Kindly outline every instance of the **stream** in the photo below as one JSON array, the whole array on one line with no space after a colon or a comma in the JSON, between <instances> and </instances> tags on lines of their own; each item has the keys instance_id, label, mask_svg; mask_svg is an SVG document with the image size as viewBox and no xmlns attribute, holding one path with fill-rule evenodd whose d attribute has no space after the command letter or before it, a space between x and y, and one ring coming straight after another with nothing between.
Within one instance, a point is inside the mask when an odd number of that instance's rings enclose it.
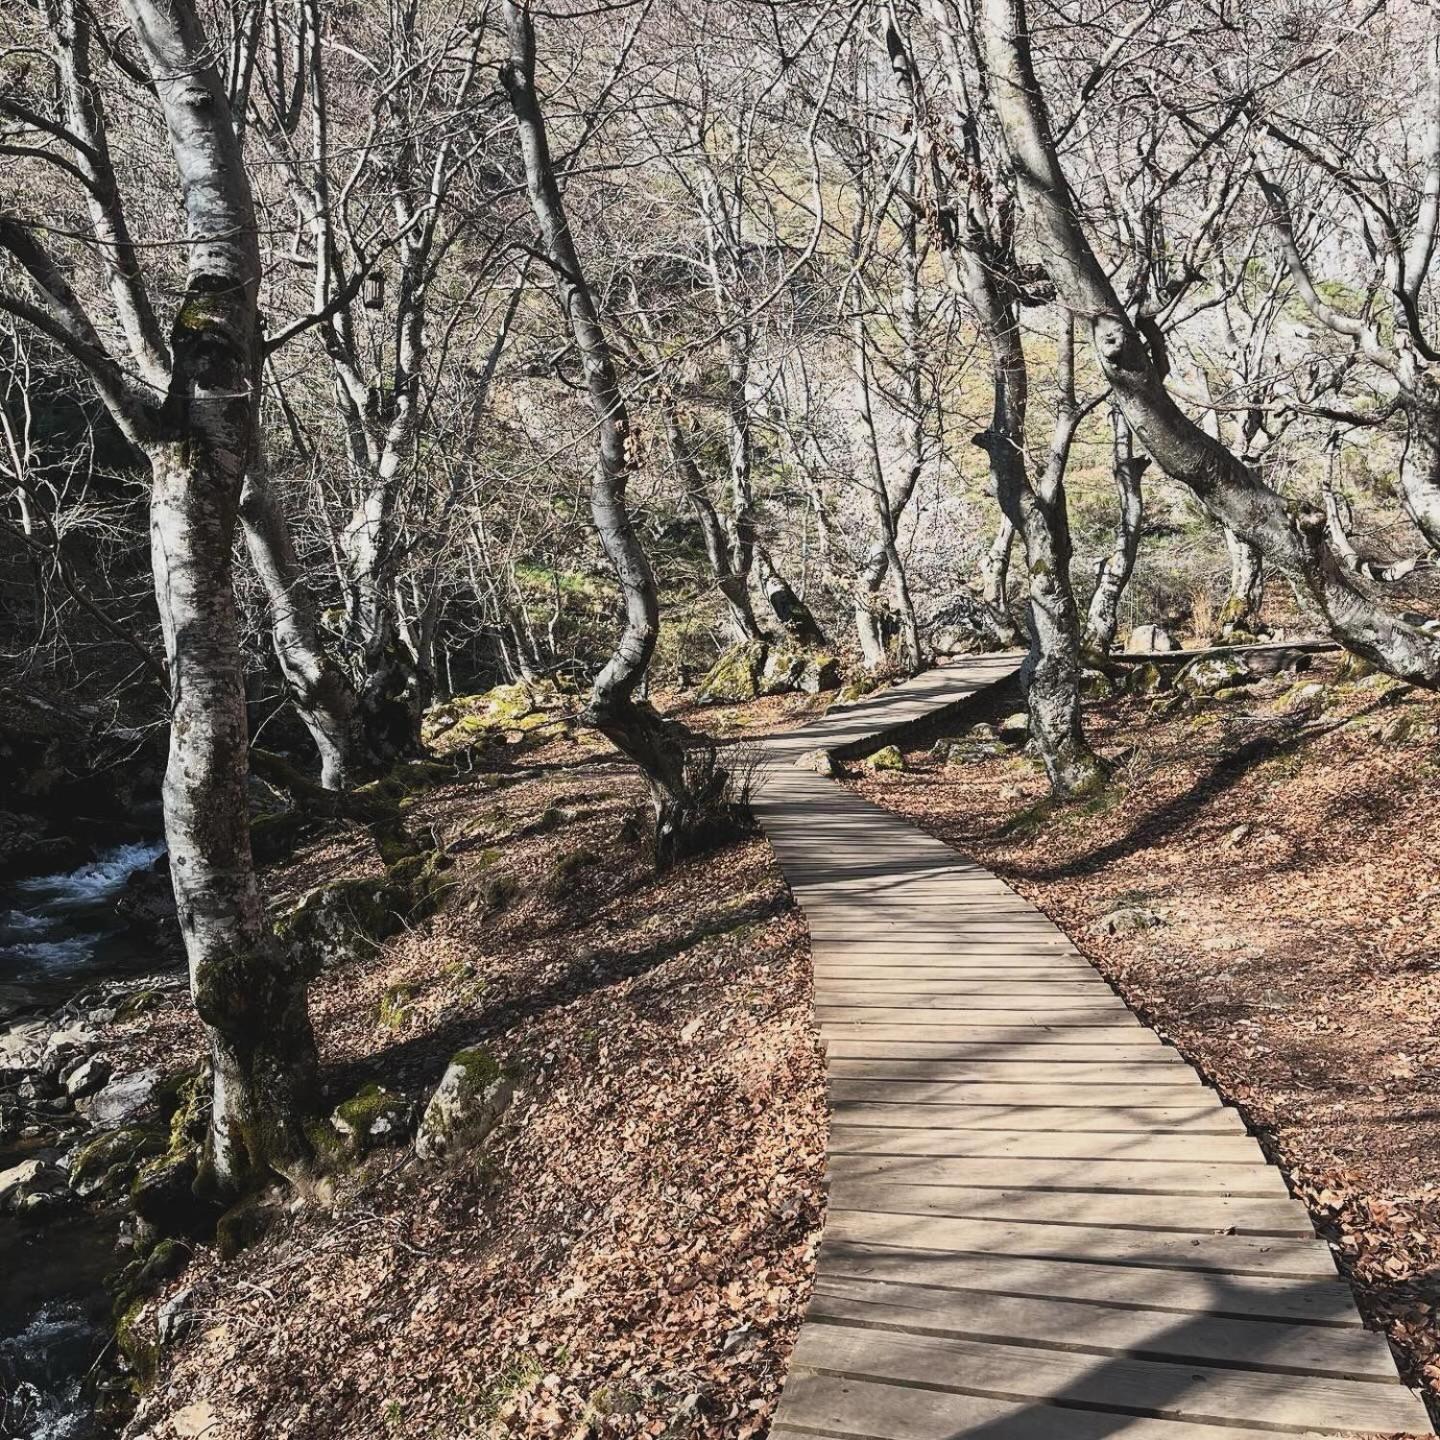
<instances>
[{"instance_id":1,"label":"stream","mask_svg":"<svg viewBox=\"0 0 1440 1440\"><path fill-rule=\"evenodd\" d=\"M0 1440L95 1440L104 1432L94 1412L87 1380L108 1341L109 1298L101 1282L117 1265L118 1217L81 1208L36 1221L0 1215L0 1423ZM115 846L74 870L12 881L0 888L0 1027L61 1010L55 1024L83 1015L84 996L108 982L156 971L154 950L140 943L115 906L133 877L153 866L165 850L160 842L134 842ZM57 1160L66 1148L63 1135L26 1135L24 1129L0 1142L0 1172L29 1159ZM16 1084L13 1070L0 1089Z\"/></svg>"}]
</instances>

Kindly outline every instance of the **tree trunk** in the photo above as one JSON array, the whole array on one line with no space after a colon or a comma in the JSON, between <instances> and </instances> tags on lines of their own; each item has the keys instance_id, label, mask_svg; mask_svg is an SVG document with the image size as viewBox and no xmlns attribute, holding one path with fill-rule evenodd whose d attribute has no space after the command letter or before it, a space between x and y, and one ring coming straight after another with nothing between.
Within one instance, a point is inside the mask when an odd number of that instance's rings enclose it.
<instances>
[{"instance_id":1,"label":"tree trunk","mask_svg":"<svg viewBox=\"0 0 1440 1440\"><path fill-rule=\"evenodd\" d=\"M1346 647L1399 678L1440 689L1440 639L1381 607L1353 578L1326 542L1324 514L1313 507L1292 508L1240 459L1189 419L1170 396L1148 347L1120 301L1081 228L1080 213L1059 161L1031 58L1025 0L981 0L975 35L985 56L989 93L1023 200L1038 231L1048 275L1071 313L1086 317L1099 363L1117 401L1146 451L1168 476L1188 486L1207 509L1240 537L1259 548L1270 563L1302 579L1327 618L1332 634Z\"/></svg>"},{"instance_id":2,"label":"tree trunk","mask_svg":"<svg viewBox=\"0 0 1440 1440\"><path fill-rule=\"evenodd\" d=\"M527 0L503 0L510 54L499 74L516 118L530 204L558 282L559 300L583 363L597 427L597 453L589 497L593 520L603 548L617 576L624 600L625 626L614 653L594 681L585 717L643 771L655 810L656 861L663 867L685 852L696 833L700 797L692 795L686 780L684 751L669 728L647 703L637 699L659 634L659 603L655 578L626 506L626 487L631 461L631 425L611 351L579 260L557 182L535 83L535 38Z\"/></svg>"},{"instance_id":3,"label":"tree trunk","mask_svg":"<svg viewBox=\"0 0 1440 1440\"><path fill-rule=\"evenodd\" d=\"M1113 473L1119 509L1118 521L1112 548L1097 567L1096 583L1089 607L1084 642L1085 647L1103 655L1113 647L1118 625L1120 603L1135 566L1143 515L1142 476L1150 461L1135 455L1131 431L1121 415L1112 410L1113 442Z\"/></svg>"},{"instance_id":4,"label":"tree trunk","mask_svg":"<svg viewBox=\"0 0 1440 1440\"><path fill-rule=\"evenodd\" d=\"M1258 629L1264 590L1264 556L1257 546L1242 538L1227 526L1221 526L1230 562L1230 575L1227 597L1219 616L1220 636L1228 638L1239 632L1252 635Z\"/></svg>"},{"instance_id":5,"label":"tree trunk","mask_svg":"<svg viewBox=\"0 0 1440 1440\"><path fill-rule=\"evenodd\" d=\"M174 430L146 446L154 475L150 528L156 591L172 682L170 749L163 790L170 865L196 1009L205 1026L215 1073L210 1167L216 1184L228 1191L309 1156L302 1128L315 1092L316 1050L306 1007L306 979L280 950L268 926L250 852L247 783L247 742L232 564L237 511L258 417L259 345L257 297L261 268L254 208L223 85L209 63L210 49L195 13L181 0L126 0L126 10L167 122L187 215L188 279L172 331L173 366L165 417Z\"/></svg>"},{"instance_id":6,"label":"tree trunk","mask_svg":"<svg viewBox=\"0 0 1440 1440\"><path fill-rule=\"evenodd\" d=\"M1009 573L1016 527L1002 512L995 537L980 563L981 591L983 602L990 615L993 638L1002 645L1014 644L1019 638L1020 633L1011 613L1009 599Z\"/></svg>"},{"instance_id":7,"label":"tree trunk","mask_svg":"<svg viewBox=\"0 0 1440 1440\"><path fill-rule=\"evenodd\" d=\"M864 669L871 672L883 669L888 659L882 628L879 595L888 564L888 550L882 541L871 545L864 564L856 576L853 587L853 613Z\"/></svg>"},{"instance_id":8,"label":"tree trunk","mask_svg":"<svg viewBox=\"0 0 1440 1440\"><path fill-rule=\"evenodd\" d=\"M275 652L293 704L314 740L321 761L321 784L327 789L344 789L358 767L362 772L368 765L356 724L357 699L349 678L328 654L320 637L313 597L300 567L286 519L272 490L261 451L247 472L240 498L240 517L250 560L267 597Z\"/></svg>"},{"instance_id":9,"label":"tree trunk","mask_svg":"<svg viewBox=\"0 0 1440 1440\"><path fill-rule=\"evenodd\" d=\"M808 606L778 571L766 547L756 544L756 564L760 580L772 612L784 630L796 644L810 648L824 648L828 643L825 635Z\"/></svg>"}]
</instances>

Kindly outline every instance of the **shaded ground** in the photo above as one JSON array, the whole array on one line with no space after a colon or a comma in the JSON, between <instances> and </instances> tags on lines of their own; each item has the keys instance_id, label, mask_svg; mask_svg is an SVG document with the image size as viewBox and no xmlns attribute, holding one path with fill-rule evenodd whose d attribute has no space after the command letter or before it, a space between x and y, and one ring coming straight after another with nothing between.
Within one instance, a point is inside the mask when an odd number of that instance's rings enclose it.
<instances>
[{"instance_id":1,"label":"shaded ground","mask_svg":"<svg viewBox=\"0 0 1440 1440\"><path fill-rule=\"evenodd\" d=\"M1276 678L1236 698L1163 714L1147 700L1121 698L1087 706L1087 727L1117 768L1117 784L1099 800L1049 816L1033 807L1047 789L1037 763L1022 756L940 760L917 744L906 752L907 772L859 772L861 791L990 866L1057 921L1142 1015L1176 1043L1254 1123L1350 1269L1366 1313L1389 1330L1410 1381L1424 1381L1434 1411L1440 1391L1440 1048L1440 780L1440 700L1378 679L1332 685L1335 662L1329 658L1308 675ZM1148 927L1109 932L1098 922L1123 906Z\"/></svg>"},{"instance_id":2,"label":"shaded ground","mask_svg":"<svg viewBox=\"0 0 1440 1440\"><path fill-rule=\"evenodd\" d=\"M629 769L578 743L561 739L492 774L441 786L410 812L411 823L431 825L455 858L459 892L442 913L365 959L321 976L311 1006L335 1097L373 1078L422 1100L455 1049L482 1041L521 1078L521 1096L479 1156L438 1170L421 1167L408 1149L382 1153L362 1175L306 1192L291 1218L227 1267L202 1250L181 1279L203 1317L199 1332L179 1346L131 1428L160 1439L218 1421L209 1438L536 1435L750 1435L767 1425L811 1280L823 1165L823 1076L812 1028L806 934L764 841L751 838L657 880L638 841L642 789ZM369 843L358 835L312 847L270 877L275 896L371 865ZM149 1054L188 1059L195 1040L179 1003L131 1037Z\"/></svg>"}]
</instances>

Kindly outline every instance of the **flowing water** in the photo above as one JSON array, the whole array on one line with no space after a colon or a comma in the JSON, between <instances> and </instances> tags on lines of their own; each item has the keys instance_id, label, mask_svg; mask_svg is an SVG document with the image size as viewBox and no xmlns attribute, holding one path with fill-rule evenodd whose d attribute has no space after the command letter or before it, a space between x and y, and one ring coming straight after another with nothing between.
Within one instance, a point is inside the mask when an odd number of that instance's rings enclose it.
<instances>
[{"instance_id":1,"label":"flowing water","mask_svg":"<svg viewBox=\"0 0 1440 1440\"><path fill-rule=\"evenodd\" d=\"M99 1432L86 1381L107 1341L108 1299L101 1280L117 1266L115 1218L73 1211L38 1226L0 1217L0 1440L93 1440ZM134 876L154 865L165 849L158 841L118 845L74 870L15 881L0 890L0 1017L55 1008L104 981L157 968L155 955L134 936L116 910L116 901ZM54 1155L23 1140L0 1146L0 1171L34 1154Z\"/></svg>"}]
</instances>

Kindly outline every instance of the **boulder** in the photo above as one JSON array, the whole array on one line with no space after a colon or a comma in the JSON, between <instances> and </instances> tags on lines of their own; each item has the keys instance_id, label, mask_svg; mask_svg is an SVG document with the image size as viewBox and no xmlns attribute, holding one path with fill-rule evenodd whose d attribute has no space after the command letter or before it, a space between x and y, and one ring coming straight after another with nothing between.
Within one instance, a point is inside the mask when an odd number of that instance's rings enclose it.
<instances>
[{"instance_id":1,"label":"boulder","mask_svg":"<svg viewBox=\"0 0 1440 1440\"><path fill-rule=\"evenodd\" d=\"M164 1142L158 1131L139 1126L126 1126L96 1135L70 1153L67 1159L70 1189L83 1198L97 1196L106 1200L117 1199L126 1193L141 1162L164 1150Z\"/></svg>"},{"instance_id":2,"label":"boulder","mask_svg":"<svg viewBox=\"0 0 1440 1440\"><path fill-rule=\"evenodd\" d=\"M1120 935L1163 925L1164 921L1158 913L1142 905L1125 905L1110 911L1096 922L1096 928L1105 934Z\"/></svg>"},{"instance_id":3,"label":"boulder","mask_svg":"<svg viewBox=\"0 0 1440 1440\"><path fill-rule=\"evenodd\" d=\"M868 756L865 762L870 769L877 771L902 771L906 768L903 753L893 744L884 747Z\"/></svg>"},{"instance_id":4,"label":"boulder","mask_svg":"<svg viewBox=\"0 0 1440 1440\"><path fill-rule=\"evenodd\" d=\"M0 1211L18 1213L43 1208L31 1203L35 1196L49 1196L66 1188L65 1174L55 1166L40 1158L32 1158L0 1172Z\"/></svg>"},{"instance_id":5,"label":"boulder","mask_svg":"<svg viewBox=\"0 0 1440 1440\"><path fill-rule=\"evenodd\" d=\"M193 1290L189 1287L181 1289L160 1305L156 1318L157 1337L162 1347L182 1341L196 1326L197 1318L190 1306Z\"/></svg>"},{"instance_id":6,"label":"boulder","mask_svg":"<svg viewBox=\"0 0 1440 1440\"><path fill-rule=\"evenodd\" d=\"M43 1019L12 1024L0 1036L0 1071L31 1068L38 1063L50 1031L49 1025Z\"/></svg>"},{"instance_id":7,"label":"boulder","mask_svg":"<svg viewBox=\"0 0 1440 1440\"><path fill-rule=\"evenodd\" d=\"M827 778L839 778L842 769L831 752L821 747L806 752L794 762L795 767L812 771Z\"/></svg>"},{"instance_id":8,"label":"boulder","mask_svg":"<svg viewBox=\"0 0 1440 1440\"><path fill-rule=\"evenodd\" d=\"M762 679L768 649L763 642L756 641L734 645L719 657L700 685L696 698L701 703L736 703L755 699L761 692Z\"/></svg>"},{"instance_id":9,"label":"boulder","mask_svg":"<svg viewBox=\"0 0 1440 1440\"><path fill-rule=\"evenodd\" d=\"M1165 688L1165 677L1160 667L1152 661L1134 665L1125 680L1125 688L1130 694L1146 696L1155 694Z\"/></svg>"},{"instance_id":10,"label":"boulder","mask_svg":"<svg viewBox=\"0 0 1440 1440\"><path fill-rule=\"evenodd\" d=\"M63 1081L66 1091L72 1099L79 1099L89 1095L105 1086L112 1077L113 1071L109 1062L99 1055L81 1061L63 1074Z\"/></svg>"},{"instance_id":11,"label":"boulder","mask_svg":"<svg viewBox=\"0 0 1440 1440\"><path fill-rule=\"evenodd\" d=\"M1005 717L998 725L998 738L1009 745L1022 745L1029 736L1030 722L1028 713L1020 711Z\"/></svg>"},{"instance_id":12,"label":"boulder","mask_svg":"<svg viewBox=\"0 0 1440 1440\"><path fill-rule=\"evenodd\" d=\"M794 692L799 686L807 665L807 658L803 651L788 647L777 647L769 652L765 660L761 675L760 686L761 693L768 696Z\"/></svg>"},{"instance_id":13,"label":"boulder","mask_svg":"<svg viewBox=\"0 0 1440 1440\"><path fill-rule=\"evenodd\" d=\"M335 1109L331 1117L332 1127L352 1152L363 1153L381 1147L401 1144L407 1139L411 1112L410 1102L404 1096L398 1095L377 1084L371 1083Z\"/></svg>"},{"instance_id":14,"label":"boulder","mask_svg":"<svg viewBox=\"0 0 1440 1440\"><path fill-rule=\"evenodd\" d=\"M832 691L839 688L841 681L841 672L839 662L833 655L817 654L807 660L798 680L797 688L803 693L814 694Z\"/></svg>"},{"instance_id":15,"label":"boulder","mask_svg":"<svg viewBox=\"0 0 1440 1440\"><path fill-rule=\"evenodd\" d=\"M1083 669L1080 678L1080 689L1083 696L1091 700L1105 700L1113 697L1116 692L1115 684L1105 672L1095 669Z\"/></svg>"},{"instance_id":16,"label":"boulder","mask_svg":"<svg viewBox=\"0 0 1440 1440\"><path fill-rule=\"evenodd\" d=\"M1135 626L1130 632L1125 647L1127 651L1137 653L1169 653L1177 651L1180 647L1168 631L1163 626L1152 624Z\"/></svg>"},{"instance_id":17,"label":"boulder","mask_svg":"<svg viewBox=\"0 0 1440 1440\"><path fill-rule=\"evenodd\" d=\"M514 1096L513 1084L490 1053L480 1046L456 1052L427 1104L415 1142L416 1153L422 1160L434 1160L480 1146L492 1131Z\"/></svg>"},{"instance_id":18,"label":"boulder","mask_svg":"<svg viewBox=\"0 0 1440 1440\"><path fill-rule=\"evenodd\" d=\"M1212 695L1223 689L1251 683L1259 677L1253 676L1241 657L1230 655L1216 655L1197 659L1186 664L1176 676L1176 686L1189 696Z\"/></svg>"},{"instance_id":19,"label":"boulder","mask_svg":"<svg viewBox=\"0 0 1440 1440\"><path fill-rule=\"evenodd\" d=\"M77 1102L77 1107L96 1127L112 1127L119 1126L140 1112L150 1101L161 1078L154 1069L144 1069L110 1080L101 1090Z\"/></svg>"}]
</instances>

